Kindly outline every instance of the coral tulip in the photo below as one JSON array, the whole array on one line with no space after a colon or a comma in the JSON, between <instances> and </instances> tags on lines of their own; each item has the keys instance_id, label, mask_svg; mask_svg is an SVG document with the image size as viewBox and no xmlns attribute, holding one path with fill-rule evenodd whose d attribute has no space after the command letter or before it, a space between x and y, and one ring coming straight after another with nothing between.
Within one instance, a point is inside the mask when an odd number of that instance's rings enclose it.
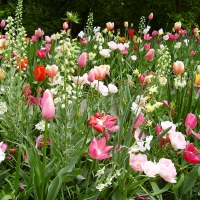
<instances>
[{"instance_id":1,"label":"coral tulip","mask_svg":"<svg viewBox=\"0 0 200 200\"><path fill-rule=\"evenodd\" d=\"M111 31L112 30L114 29L114 21L113 23L111 22L107 22L106 24L106 28Z\"/></svg>"},{"instance_id":2,"label":"coral tulip","mask_svg":"<svg viewBox=\"0 0 200 200\"><path fill-rule=\"evenodd\" d=\"M150 49L145 56L146 59L150 61L153 60L155 51L154 49Z\"/></svg>"},{"instance_id":3,"label":"coral tulip","mask_svg":"<svg viewBox=\"0 0 200 200\"><path fill-rule=\"evenodd\" d=\"M28 65L28 59L26 58L18 58L17 61L17 68L19 71L23 70L23 71L27 69Z\"/></svg>"},{"instance_id":4,"label":"coral tulip","mask_svg":"<svg viewBox=\"0 0 200 200\"><path fill-rule=\"evenodd\" d=\"M78 66L81 67L85 67L86 65L88 54L85 52L84 52L79 56L78 61Z\"/></svg>"},{"instance_id":5,"label":"coral tulip","mask_svg":"<svg viewBox=\"0 0 200 200\"><path fill-rule=\"evenodd\" d=\"M200 154L197 154L197 150L194 145L195 144L191 143L187 145L184 152L183 151L183 156L185 160L186 161L192 164L199 164L200 162Z\"/></svg>"},{"instance_id":6,"label":"coral tulip","mask_svg":"<svg viewBox=\"0 0 200 200\"><path fill-rule=\"evenodd\" d=\"M177 61L175 62L174 62L173 66L173 70L175 74L180 75L184 73L184 63L181 61Z\"/></svg>"},{"instance_id":7,"label":"coral tulip","mask_svg":"<svg viewBox=\"0 0 200 200\"><path fill-rule=\"evenodd\" d=\"M99 140L96 139L96 137L94 137L89 147L89 152L91 157L98 160L102 160L112 157L112 155L110 154L106 154L114 147L112 146L106 146L106 138L104 137Z\"/></svg>"},{"instance_id":8,"label":"coral tulip","mask_svg":"<svg viewBox=\"0 0 200 200\"><path fill-rule=\"evenodd\" d=\"M48 89L46 90L45 91L43 95L41 106L42 110L42 117L45 119L53 119L55 115L55 108L53 98L51 93Z\"/></svg>"},{"instance_id":9,"label":"coral tulip","mask_svg":"<svg viewBox=\"0 0 200 200\"><path fill-rule=\"evenodd\" d=\"M34 77L36 81L40 82L44 81L44 80L46 77L46 71L43 65L39 65L35 67L34 72Z\"/></svg>"}]
</instances>

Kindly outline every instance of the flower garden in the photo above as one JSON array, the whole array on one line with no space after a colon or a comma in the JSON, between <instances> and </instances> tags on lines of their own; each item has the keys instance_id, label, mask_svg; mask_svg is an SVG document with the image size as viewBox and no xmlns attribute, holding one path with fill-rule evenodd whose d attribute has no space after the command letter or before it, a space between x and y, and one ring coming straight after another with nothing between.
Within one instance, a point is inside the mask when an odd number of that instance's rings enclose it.
<instances>
[{"instance_id":1,"label":"flower garden","mask_svg":"<svg viewBox=\"0 0 200 200\"><path fill-rule=\"evenodd\" d=\"M185 30L180 22L176 22L169 32L162 29L156 30L151 30L151 22L154 18L153 13L140 19L139 29L135 30L133 24L124 21L124 30L115 29L114 22L107 22L104 27L93 27L93 16L90 12L85 28L73 39L71 33L71 25L78 22L78 13L68 12L60 32L49 36L40 28L36 29L32 37L28 38L21 22L22 16L22 2L19 0L15 16L0 21L1 32L0 40L0 196L2 200L14 199L39 200L64 200L68 199L81 200L129 200L140 199L163 200L195 200L200 198L200 188L199 184L200 176L200 102L200 32L196 26L193 30Z\"/></svg>"}]
</instances>

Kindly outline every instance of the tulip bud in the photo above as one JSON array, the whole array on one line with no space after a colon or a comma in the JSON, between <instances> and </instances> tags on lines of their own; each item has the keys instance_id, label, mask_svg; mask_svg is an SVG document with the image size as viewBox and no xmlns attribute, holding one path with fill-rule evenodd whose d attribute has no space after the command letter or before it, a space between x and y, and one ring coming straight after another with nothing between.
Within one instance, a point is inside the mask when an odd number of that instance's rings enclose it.
<instances>
[{"instance_id":1,"label":"tulip bud","mask_svg":"<svg viewBox=\"0 0 200 200\"><path fill-rule=\"evenodd\" d=\"M69 26L67 22L64 22L63 25L63 29L66 30L70 27Z\"/></svg>"},{"instance_id":2,"label":"tulip bud","mask_svg":"<svg viewBox=\"0 0 200 200\"><path fill-rule=\"evenodd\" d=\"M128 21L124 22L124 27L127 28L128 26L128 22L126 22Z\"/></svg>"},{"instance_id":3,"label":"tulip bud","mask_svg":"<svg viewBox=\"0 0 200 200\"><path fill-rule=\"evenodd\" d=\"M152 20L153 18L153 13L151 13L148 17L149 20Z\"/></svg>"},{"instance_id":4,"label":"tulip bud","mask_svg":"<svg viewBox=\"0 0 200 200\"><path fill-rule=\"evenodd\" d=\"M5 27L5 20L2 20L0 24L0 27L3 28Z\"/></svg>"}]
</instances>

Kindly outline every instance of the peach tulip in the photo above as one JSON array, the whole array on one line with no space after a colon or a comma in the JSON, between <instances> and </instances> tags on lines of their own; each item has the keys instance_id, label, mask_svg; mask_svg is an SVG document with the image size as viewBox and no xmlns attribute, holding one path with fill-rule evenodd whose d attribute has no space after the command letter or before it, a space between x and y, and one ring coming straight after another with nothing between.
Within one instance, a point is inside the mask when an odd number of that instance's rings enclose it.
<instances>
[{"instance_id":1,"label":"peach tulip","mask_svg":"<svg viewBox=\"0 0 200 200\"><path fill-rule=\"evenodd\" d=\"M176 22L174 25L174 30L179 31L181 28L181 24L182 26L181 22Z\"/></svg>"},{"instance_id":2,"label":"peach tulip","mask_svg":"<svg viewBox=\"0 0 200 200\"><path fill-rule=\"evenodd\" d=\"M54 65L49 66L51 65L47 65L46 69L45 67L46 71L46 74L51 78L55 77L57 75L58 71L58 66Z\"/></svg>"},{"instance_id":3,"label":"peach tulip","mask_svg":"<svg viewBox=\"0 0 200 200\"><path fill-rule=\"evenodd\" d=\"M150 61L153 60L155 51L154 49L150 49L145 56L146 59Z\"/></svg>"},{"instance_id":4,"label":"peach tulip","mask_svg":"<svg viewBox=\"0 0 200 200\"><path fill-rule=\"evenodd\" d=\"M112 30L114 29L114 21L113 23L111 22L107 22L106 24L106 28L111 31Z\"/></svg>"},{"instance_id":5,"label":"peach tulip","mask_svg":"<svg viewBox=\"0 0 200 200\"><path fill-rule=\"evenodd\" d=\"M184 63L181 61L177 61L175 62L174 62L173 66L173 70L175 74L180 75L184 73Z\"/></svg>"}]
</instances>

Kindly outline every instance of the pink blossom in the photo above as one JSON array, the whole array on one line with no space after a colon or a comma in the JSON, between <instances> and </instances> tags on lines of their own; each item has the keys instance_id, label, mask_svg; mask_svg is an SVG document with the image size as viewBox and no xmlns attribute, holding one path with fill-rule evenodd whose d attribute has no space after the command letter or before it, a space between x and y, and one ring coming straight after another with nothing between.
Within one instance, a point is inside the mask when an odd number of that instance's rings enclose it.
<instances>
[{"instance_id":1,"label":"pink blossom","mask_svg":"<svg viewBox=\"0 0 200 200\"><path fill-rule=\"evenodd\" d=\"M66 30L70 27L69 26L67 22L64 22L63 25L63 29Z\"/></svg>"},{"instance_id":2,"label":"pink blossom","mask_svg":"<svg viewBox=\"0 0 200 200\"><path fill-rule=\"evenodd\" d=\"M58 71L58 66L54 65L49 66L51 65L47 65L46 69L45 67L46 73L50 78L56 77L55 76L57 75Z\"/></svg>"},{"instance_id":3,"label":"pink blossom","mask_svg":"<svg viewBox=\"0 0 200 200\"><path fill-rule=\"evenodd\" d=\"M145 56L146 59L150 61L153 60L155 51L154 49L150 49Z\"/></svg>"},{"instance_id":4,"label":"pink blossom","mask_svg":"<svg viewBox=\"0 0 200 200\"><path fill-rule=\"evenodd\" d=\"M161 158L158 163L157 163L160 168L160 170L159 175L166 181L172 183L176 183L176 182L175 178L177 174L176 169L173 162L169 159L163 158Z\"/></svg>"},{"instance_id":5,"label":"pink blossom","mask_svg":"<svg viewBox=\"0 0 200 200\"><path fill-rule=\"evenodd\" d=\"M182 35L186 35L187 34L187 30L181 29L180 28L179 33Z\"/></svg>"},{"instance_id":6,"label":"pink blossom","mask_svg":"<svg viewBox=\"0 0 200 200\"><path fill-rule=\"evenodd\" d=\"M104 137L99 140L96 139L96 137L94 137L89 147L89 152L91 157L98 160L102 160L112 157L112 154L106 154L114 147L112 146L106 146L106 138Z\"/></svg>"},{"instance_id":7,"label":"pink blossom","mask_svg":"<svg viewBox=\"0 0 200 200\"><path fill-rule=\"evenodd\" d=\"M4 28L6 23L5 20L1 20L0 27L3 28Z\"/></svg>"},{"instance_id":8,"label":"pink blossom","mask_svg":"<svg viewBox=\"0 0 200 200\"><path fill-rule=\"evenodd\" d=\"M117 45L117 49L121 52L125 50L125 48L124 44L120 43L118 44Z\"/></svg>"},{"instance_id":9,"label":"pink blossom","mask_svg":"<svg viewBox=\"0 0 200 200\"><path fill-rule=\"evenodd\" d=\"M157 163L150 161L146 161L146 163L145 161L143 165L142 163L142 168L145 174L149 177L156 177L156 175L160 173L160 167Z\"/></svg>"},{"instance_id":10,"label":"pink blossom","mask_svg":"<svg viewBox=\"0 0 200 200\"><path fill-rule=\"evenodd\" d=\"M183 156L186 162L188 162L192 164L199 164L200 162L200 155L197 151L197 150L194 145L195 144L191 143L187 145L185 151L183 152Z\"/></svg>"},{"instance_id":11,"label":"pink blossom","mask_svg":"<svg viewBox=\"0 0 200 200\"><path fill-rule=\"evenodd\" d=\"M102 49L101 51L100 49L100 53L99 51L100 55L101 55L106 58L110 57L110 54L111 50L109 49Z\"/></svg>"},{"instance_id":12,"label":"pink blossom","mask_svg":"<svg viewBox=\"0 0 200 200\"><path fill-rule=\"evenodd\" d=\"M126 55L128 54L128 50L125 48L124 50L120 52L121 54Z\"/></svg>"},{"instance_id":13,"label":"pink blossom","mask_svg":"<svg viewBox=\"0 0 200 200\"><path fill-rule=\"evenodd\" d=\"M166 100L164 100L163 103L163 105L169 107L168 101Z\"/></svg>"},{"instance_id":14,"label":"pink blossom","mask_svg":"<svg viewBox=\"0 0 200 200\"><path fill-rule=\"evenodd\" d=\"M0 148L2 152L5 152L7 148L7 144L2 142L0 144Z\"/></svg>"},{"instance_id":15,"label":"pink blossom","mask_svg":"<svg viewBox=\"0 0 200 200\"><path fill-rule=\"evenodd\" d=\"M86 73L82 76L75 76L73 79L74 83L76 83L82 85L89 83L88 78L88 74Z\"/></svg>"},{"instance_id":16,"label":"pink blossom","mask_svg":"<svg viewBox=\"0 0 200 200\"><path fill-rule=\"evenodd\" d=\"M31 35L31 40L32 42L36 42L37 38L34 34L32 37Z\"/></svg>"},{"instance_id":17,"label":"pink blossom","mask_svg":"<svg viewBox=\"0 0 200 200\"><path fill-rule=\"evenodd\" d=\"M108 84L108 89L110 93L117 93L118 92L118 88L113 84L109 83L111 84Z\"/></svg>"},{"instance_id":18,"label":"pink blossom","mask_svg":"<svg viewBox=\"0 0 200 200\"><path fill-rule=\"evenodd\" d=\"M39 29L35 30L35 36L39 38L43 35L43 30L42 32L41 28L37 28Z\"/></svg>"},{"instance_id":19,"label":"pink blossom","mask_svg":"<svg viewBox=\"0 0 200 200\"><path fill-rule=\"evenodd\" d=\"M46 50L44 49L39 49L36 51L36 55L40 58L45 58L46 56Z\"/></svg>"},{"instance_id":20,"label":"pink blossom","mask_svg":"<svg viewBox=\"0 0 200 200\"><path fill-rule=\"evenodd\" d=\"M93 82L95 80L103 80L107 74L107 72L106 68L100 67L101 66L96 66L88 72L88 80L89 82Z\"/></svg>"},{"instance_id":21,"label":"pink blossom","mask_svg":"<svg viewBox=\"0 0 200 200\"><path fill-rule=\"evenodd\" d=\"M185 122L185 126L188 128L193 129L197 126L197 118L194 114L190 113L186 116Z\"/></svg>"},{"instance_id":22,"label":"pink blossom","mask_svg":"<svg viewBox=\"0 0 200 200\"><path fill-rule=\"evenodd\" d=\"M79 56L78 61L78 66L81 67L85 67L86 65L88 54L85 52L84 52Z\"/></svg>"},{"instance_id":23,"label":"pink blossom","mask_svg":"<svg viewBox=\"0 0 200 200\"><path fill-rule=\"evenodd\" d=\"M194 56L195 52L196 51L191 51L190 54L190 56Z\"/></svg>"},{"instance_id":24,"label":"pink blossom","mask_svg":"<svg viewBox=\"0 0 200 200\"><path fill-rule=\"evenodd\" d=\"M112 50L116 50L118 47L118 45L113 41L111 41L107 43L110 49Z\"/></svg>"},{"instance_id":25,"label":"pink blossom","mask_svg":"<svg viewBox=\"0 0 200 200\"><path fill-rule=\"evenodd\" d=\"M51 92L47 89L46 89L43 95L42 102L41 101L42 113L42 117L45 119L53 119L55 115L55 108L53 98Z\"/></svg>"},{"instance_id":26,"label":"pink blossom","mask_svg":"<svg viewBox=\"0 0 200 200\"><path fill-rule=\"evenodd\" d=\"M83 45L87 43L87 38L83 37L82 39L81 37L81 45Z\"/></svg>"},{"instance_id":27,"label":"pink blossom","mask_svg":"<svg viewBox=\"0 0 200 200\"><path fill-rule=\"evenodd\" d=\"M152 33L152 35L153 37L157 35L158 33L155 29Z\"/></svg>"},{"instance_id":28,"label":"pink blossom","mask_svg":"<svg viewBox=\"0 0 200 200\"><path fill-rule=\"evenodd\" d=\"M51 44L45 44L45 48L46 52L49 52L51 49Z\"/></svg>"},{"instance_id":29,"label":"pink blossom","mask_svg":"<svg viewBox=\"0 0 200 200\"><path fill-rule=\"evenodd\" d=\"M134 128L138 128L140 126L144 123L146 122L146 120L143 114L141 112L137 118L137 120L134 125ZM135 121L135 117L133 120Z\"/></svg>"},{"instance_id":30,"label":"pink blossom","mask_svg":"<svg viewBox=\"0 0 200 200\"><path fill-rule=\"evenodd\" d=\"M147 156L142 154L136 154L138 155L132 154L130 156L129 166L130 164L131 168L133 168L134 171L143 172L143 170L142 166L146 161L147 163Z\"/></svg>"},{"instance_id":31,"label":"pink blossom","mask_svg":"<svg viewBox=\"0 0 200 200\"><path fill-rule=\"evenodd\" d=\"M151 46L151 43L145 43L144 46L145 50L149 50Z\"/></svg>"},{"instance_id":32,"label":"pink blossom","mask_svg":"<svg viewBox=\"0 0 200 200\"><path fill-rule=\"evenodd\" d=\"M45 41L49 43L51 43L52 39L51 37L47 36L45 36Z\"/></svg>"},{"instance_id":33,"label":"pink blossom","mask_svg":"<svg viewBox=\"0 0 200 200\"><path fill-rule=\"evenodd\" d=\"M149 20L152 20L153 18L153 13L150 13L150 15L148 17Z\"/></svg>"},{"instance_id":34,"label":"pink blossom","mask_svg":"<svg viewBox=\"0 0 200 200\"><path fill-rule=\"evenodd\" d=\"M164 131L170 127L172 128L167 132L170 133L176 132L176 127L173 123L169 121L164 121L166 122L161 122L161 126L163 131Z\"/></svg>"},{"instance_id":35,"label":"pink blossom","mask_svg":"<svg viewBox=\"0 0 200 200\"><path fill-rule=\"evenodd\" d=\"M106 130L114 131L118 131L120 127L115 125L116 122L115 121L119 118L115 116L111 116L106 114L102 112L103 113L95 113L94 116L91 116L89 121L88 124L89 128L91 125L94 129L100 133L104 133L106 137L106 139L109 139L110 137L110 135L108 131Z\"/></svg>"},{"instance_id":36,"label":"pink blossom","mask_svg":"<svg viewBox=\"0 0 200 200\"><path fill-rule=\"evenodd\" d=\"M151 40L153 38L148 34L144 34L144 40Z\"/></svg>"},{"instance_id":37,"label":"pink blossom","mask_svg":"<svg viewBox=\"0 0 200 200\"><path fill-rule=\"evenodd\" d=\"M111 31L112 30L114 29L114 22L107 22L106 24L106 28Z\"/></svg>"},{"instance_id":38,"label":"pink blossom","mask_svg":"<svg viewBox=\"0 0 200 200\"><path fill-rule=\"evenodd\" d=\"M186 141L184 135L180 132L170 132L169 135L170 141L172 146L175 150L184 149L185 149L186 145Z\"/></svg>"},{"instance_id":39,"label":"pink blossom","mask_svg":"<svg viewBox=\"0 0 200 200\"><path fill-rule=\"evenodd\" d=\"M142 132L141 128L138 127L134 132L133 130L135 140L137 141L140 140L144 140L146 138L146 134L144 133L142 133L142 136L141 133ZM141 136L140 138L139 139L140 134Z\"/></svg>"}]
</instances>

